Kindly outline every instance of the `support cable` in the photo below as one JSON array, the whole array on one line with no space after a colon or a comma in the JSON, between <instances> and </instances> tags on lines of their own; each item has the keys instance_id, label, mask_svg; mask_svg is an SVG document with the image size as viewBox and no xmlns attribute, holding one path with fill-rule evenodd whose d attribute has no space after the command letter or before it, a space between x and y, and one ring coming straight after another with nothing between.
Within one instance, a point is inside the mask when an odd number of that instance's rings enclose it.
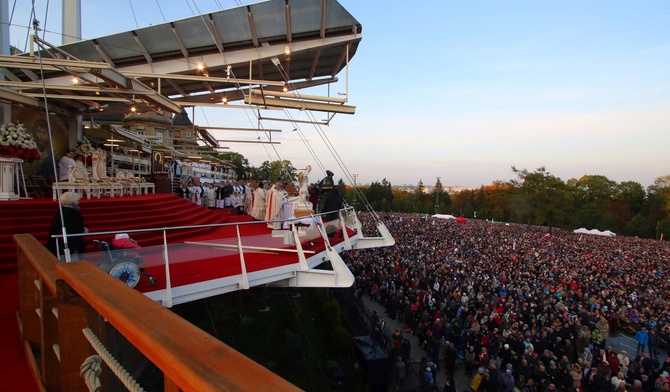
<instances>
[{"instance_id":1,"label":"support cable","mask_svg":"<svg viewBox=\"0 0 670 392\"><path fill-rule=\"evenodd\" d=\"M64 219L63 209L61 201L61 195L58 177L58 167L56 163L54 150L52 129L50 119L49 110L44 73L44 69L42 61L41 51L38 51L38 57L44 102L44 107L49 139L49 143L54 177L56 185L58 202L58 208L61 224L61 230L63 237L64 254L66 263L71 261L67 235ZM35 18L33 26L35 32L35 36L37 36L39 27L39 22ZM35 0L32 0L32 9L31 14L35 14ZM57 257L59 257L60 252L57 252Z\"/></svg>"}]
</instances>

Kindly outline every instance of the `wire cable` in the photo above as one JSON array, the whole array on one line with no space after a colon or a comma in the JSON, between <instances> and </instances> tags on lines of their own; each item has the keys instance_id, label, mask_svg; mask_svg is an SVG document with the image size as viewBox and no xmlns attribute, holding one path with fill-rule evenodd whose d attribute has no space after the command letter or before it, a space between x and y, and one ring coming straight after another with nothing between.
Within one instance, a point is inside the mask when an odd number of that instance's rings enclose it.
<instances>
[{"instance_id":1,"label":"wire cable","mask_svg":"<svg viewBox=\"0 0 670 392\"><path fill-rule=\"evenodd\" d=\"M132 2L132 0L129 0L129 2L133 16L136 26L136 28L139 28L139 26L134 9Z\"/></svg>"}]
</instances>

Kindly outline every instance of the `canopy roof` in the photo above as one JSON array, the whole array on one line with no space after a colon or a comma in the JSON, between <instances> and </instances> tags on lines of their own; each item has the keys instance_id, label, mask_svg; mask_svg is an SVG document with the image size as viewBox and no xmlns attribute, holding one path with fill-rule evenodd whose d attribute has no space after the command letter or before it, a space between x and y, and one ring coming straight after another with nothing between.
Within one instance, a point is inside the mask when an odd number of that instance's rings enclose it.
<instances>
[{"instance_id":1,"label":"canopy roof","mask_svg":"<svg viewBox=\"0 0 670 392\"><path fill-rule=\"evenodd\" d=\"M180 114L182 106L222 104L223 99L230 102L244 99L245 91L252 87L261 91L261 98L253 104L265 107L269 105L264 94L271 91L280 92L286 84L289 91L336 81L336 76L354 55L361 39L361 25L335 0L271 0L65 45L57 48L41 41L42 72L37 53L14 56L0 56L0 70L8 80L0 82L0 101L43 108L43 91L39 73L43 72L51 110L69 113L97 113L112 102L138 106L138 110L165 110ZM338 113L337 107L353 108L345 105L346 99L330 99L320 103L328 107L301 107ZM288 97L271 98L275 107L287 107ZM354 112L350 108L342 113Z\"/></svg>"}]
</instances>

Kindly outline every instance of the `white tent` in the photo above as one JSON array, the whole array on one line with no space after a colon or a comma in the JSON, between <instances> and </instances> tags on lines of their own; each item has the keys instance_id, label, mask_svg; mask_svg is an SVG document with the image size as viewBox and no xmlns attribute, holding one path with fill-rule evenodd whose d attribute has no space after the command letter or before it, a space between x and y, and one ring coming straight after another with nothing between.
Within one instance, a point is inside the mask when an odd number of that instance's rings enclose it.
<instances>
[{"instance_id":1,"label":"white tent","mask_svg":"<svg viewBox=\"0 0 670 392\"><path fill-rule=\"evenodd\" d=\"M616 234L608 230L604 231L601 231L597 229L593 229L589 230L585 228L580 228L575 230L572 232L579 234L587 234L605 236L612 237L616 236Z\"/></svg>"}]
</instances>

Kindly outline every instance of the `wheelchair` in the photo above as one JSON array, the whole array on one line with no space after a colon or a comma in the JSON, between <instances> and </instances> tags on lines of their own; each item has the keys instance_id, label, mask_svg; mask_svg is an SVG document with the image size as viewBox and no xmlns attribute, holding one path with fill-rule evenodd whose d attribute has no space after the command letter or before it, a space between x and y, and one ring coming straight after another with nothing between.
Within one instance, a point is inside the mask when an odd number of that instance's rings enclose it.
<instances>
[{"instance_id":1,"label":"wheelchair","mask_svg":"<svg viewBox=\"0 0 670 392\"><path fill-rule=\"evenodd\" d=\"M112 244L105 241L92 240L103 254L103 262L98 266L114 277L120 280L133 289L138 284L142 276L146 276L152 286L158 282L151 274L145 272L144 268L138 266L143 261L142 257L135 256L133 252L129 252L133 249L116 249Z\"/></svg>"}]
</instances>

